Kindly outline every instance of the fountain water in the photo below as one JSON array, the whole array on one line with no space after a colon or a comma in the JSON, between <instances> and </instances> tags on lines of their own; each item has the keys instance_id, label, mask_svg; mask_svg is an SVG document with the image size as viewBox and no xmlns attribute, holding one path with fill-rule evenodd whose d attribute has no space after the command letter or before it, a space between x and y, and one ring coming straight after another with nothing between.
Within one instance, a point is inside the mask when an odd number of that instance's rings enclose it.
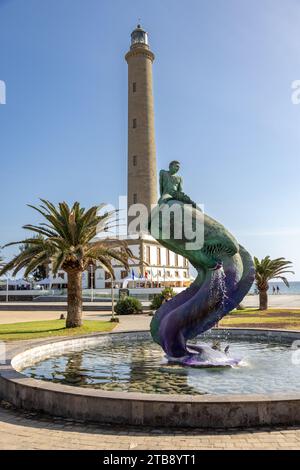
<instances>
[{"instance_id":1,"label":"fountain water","mask_svg":"<svg viewBox=\"0 0 300 470\"><path fill-rule=\"evenodd\" d=\"M213 308L218 302L223 308L226 298L227 300L227 290L225 281L226 277L223 266L218 269L214 270L212 275L209 290L209 298L208 302L210 307Z\"/></svg>"},{"instance_id":2,"label":"fountain water","mask_svg":"<svg viewBox=\"0 0 300 470\"><path fill-rule=\"evenodd\" d=\"M233 330L211 330L211 331L188 344L192 352L193 345L202 349L201 356L195 356L198 362L202 357L203 367L184 367L180 364L165 359L163 350L143 333L126 335L121 333L110 335L109 339L103 336L89 346L68 349L57 344L50 355L46 352L44 357L39 354L33 364L30 360L21 371L29 377L84 388L92 388L106 391L133 392L177 395L204 395L269 393L298 392L300 377L300 368L291 361L292 352L287 342L281 342L279 333L274 333L273 338L268 338L264 332L257 332L250 337L249 332ZM223 367L213 368L205 366L205 355L209 366L212 362L221 360L223 365L224 356L218 351L211 350L210 345L214 340L219 342L222 349L229 343L233 357L243 357L243 362L236 367Z\"/></svg>"}]
</instances>

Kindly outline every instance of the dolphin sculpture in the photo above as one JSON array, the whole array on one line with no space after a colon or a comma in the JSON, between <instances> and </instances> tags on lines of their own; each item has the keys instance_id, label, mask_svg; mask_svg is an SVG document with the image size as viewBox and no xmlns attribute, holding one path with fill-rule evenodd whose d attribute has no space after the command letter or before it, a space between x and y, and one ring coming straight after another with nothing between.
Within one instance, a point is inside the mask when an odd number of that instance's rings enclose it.
<instances>
[{"instance_id":1,"label":"dolphin sculpture","mask_svg":"<svg viewBox=\"0 0 300 470\"><path fill-rule=\"evenodd\" d=\"M172 199L157 206L152 210L149 222L149 228L152 235L165 247L187 258L197 271L197 277L190 287L162 305L156 312L152 320L150 328L153 340L163 348L169 361L178 363L186 366L201 367L210 367L231 366L238 363L239 359L231 358L229 354L211 348L206 344L192 344L188 341L207 331L240 303L249 290L254 280L254 268L251 256L226 229L223 225L202 212L197 206L187 205L181 201ZM192 225L203 232L203 243L196 249L190 246L191 235L188 227L184 227L184 220L192 220ZM171 215L169 224L163 224L161 213L164 208L170 209ZM181 209L182 217L172 216L172 210L175 205ZM182 228L182 237L174 236Z\"/></svg>"}]
</instances>

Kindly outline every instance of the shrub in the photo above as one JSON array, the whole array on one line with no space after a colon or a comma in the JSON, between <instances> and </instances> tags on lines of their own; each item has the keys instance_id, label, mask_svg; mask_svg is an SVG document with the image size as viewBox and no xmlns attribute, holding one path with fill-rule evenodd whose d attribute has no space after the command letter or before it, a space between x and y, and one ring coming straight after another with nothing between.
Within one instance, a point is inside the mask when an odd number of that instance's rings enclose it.
<instances>
[{"instance_id":1,"label":"shrub","mask_svg":"<svg viewBox=\"0 0 300 470\"><path fill-rule=\"evenodd\" d=\"M161 306L164 300L174 297L176 295L172 287L166 287L160 294L156 294L154 297L150 306L151 309L156 310Z\"/></svg>"},{"instance_id":2,"label":"shrub","mask_svg":"<svg viewBox=\"0 0 300 470\"><path fill-rule=\"evenodd\" d=\"M173 298L176 294L173 288L171 287L165 287L162 292L161 294L162 294L165 299L168 298Z\"/></svg>"},{"instance_id":3,"label":"shrub","mask_svg":"<svg viewBox=\"0 0 300 470\"><path fill-rule=\"evenodd\" d=\"M159 294L155 294L151 303L150 307L152 310L156 310L161 306L163 301L163 297L161 293Z\"/></svg>"},{"instance_id":4,"label":"shrub","mask_svg":"<svg viewBox=\"0 0 300 470\"><path fill-rule=\"evenodd\" d=\"M119 315L127 315L141 313L142 311L142 306L141 302L137 299L133 297L127 297L118 301L115 307L115 312Z\"/></svg>"}]
</instances>

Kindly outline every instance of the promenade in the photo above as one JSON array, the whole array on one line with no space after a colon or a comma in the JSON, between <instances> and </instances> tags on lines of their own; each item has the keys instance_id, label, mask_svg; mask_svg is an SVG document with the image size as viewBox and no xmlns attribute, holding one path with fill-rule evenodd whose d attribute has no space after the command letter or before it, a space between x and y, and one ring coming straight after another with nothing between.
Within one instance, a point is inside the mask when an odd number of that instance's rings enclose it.
<instances>
[{"instance_id":1,"label":"promenade","mask_svg":"<svg viewBox=\"0 0 300 470\"><path fill-rule=\"evenodd\" d=\"M62 302L44 303L46 302L8 302L9 309L5 310L6 302L0 302L0 324L7 324L30 321L51 320L57 319L62 313L66 313L66 304ZM110 318L111 306L111 302L85 302L84 304L89 310L83 312L84 319L97 320L105 320ZM269 295L269 308L274 308L278 309L283 308L300 309L300 295ZM249 307L258 308L258 296L251 295L245 297L242 303L244 307ZM136 316L130 321L129 330L132 324L133 330L136 322L140 325L140 321ZM28 306L34 307L34 310L29 310ZM22 306L28 309L21 311ZM148 322L150 318L146 315ZM145 304L149 305L149 301ZM46 309L48 305L49 310ZM92 309L94 305L95 310ZM102 309L98 311L97 308ZM145 317L143 315L138 317ZM144 324L147 326L147 322ZM14 311L14 306L16 307Z\"/></svg>"},{"instance_id":2,"label":"promenade","mask_svg":"<svg viewBox=\"0 0 300 470\"><path fill-rule=\"evenodd\" d=\"M6 450L133 450L206 450L210 449L223 450L252 450L256 449L299 450L300 446L300 429L296 427L285 429L277 427L271 430L267 428L253 429L253 428L241 431L228 430L224 431L208 431L193 429L186 429L178 430L137 428L133 427L87 425L57 418L43 418L33 413L26 413L10 409L0 404L0 450Z\"/></svg>"}]
</instances>

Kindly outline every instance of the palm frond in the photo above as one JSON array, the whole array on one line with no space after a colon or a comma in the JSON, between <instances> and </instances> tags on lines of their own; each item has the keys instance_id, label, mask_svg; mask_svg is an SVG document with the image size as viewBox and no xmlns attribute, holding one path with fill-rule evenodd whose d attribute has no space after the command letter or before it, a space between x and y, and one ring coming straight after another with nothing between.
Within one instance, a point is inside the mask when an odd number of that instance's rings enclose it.
<instances>
[{"instance_id":1,"label":"palm frond","mask_svg":"<svg viewBox=\"0 0 300 470\"><path fill-rule=\"evenodd\" d=\"M287 260L283 257L276 258L272 260L269 255L261 260L254 256L254 264L256 273L255 277L257 286L258 288L263 290L268 288L268 284L270 280L274 279L279 278L288 286L289 286L287 279L282 275L287 273L291 274L295 273L290 269L292 266L292 262Z\"/></svg>"},{"instance_id":2,"label":"palm frond","mask_svg":"<svg viewBox=\"0 0 300 470\"><path fill-rule=\"evenodd\" d=\"M124 240L106 239L94 240L97 233L101 232L105 233L117 211L109 211L98 216L101 206L94 206L86 210L76 201L71 207L65 202L61 202L56 206L48 200L42 199L40 206L28 205L44 218L38 225L27 224L23 228L36 235L20 241L7 244L6 246L23 245L22 252L16 256L0 270L0 275L13 269L15 274L24 268L26 276L43 263L43 265L50 263L54 274L60 269L83 271L91 261L100 265L113 277L113 262L119 263L128 269L129 265L129 259L136 259L131 252Z\"/></svg>"}]
</instances>

